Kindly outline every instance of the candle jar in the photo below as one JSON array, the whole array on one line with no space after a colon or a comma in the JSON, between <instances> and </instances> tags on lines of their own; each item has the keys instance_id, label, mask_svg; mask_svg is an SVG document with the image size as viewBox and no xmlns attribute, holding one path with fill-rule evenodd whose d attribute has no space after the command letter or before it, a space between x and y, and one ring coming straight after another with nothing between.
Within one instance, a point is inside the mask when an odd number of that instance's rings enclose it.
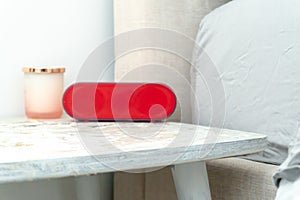
<instances>
[{"instance_id":1,"label":"candle jar","mask_svg":"<svg viewBox=\"0 0 300 200\"><path fill-rule=\"evenodd\" d=\"M25 113L28 118L41 119L49 119L60 118L63 112L62 105L62 98L64 86L64 76L65 68L57 68L53 67L39 68L32 67L28 68L26 67L22 69L24 73L25 95Z\"/></svg>"}]
</instances>

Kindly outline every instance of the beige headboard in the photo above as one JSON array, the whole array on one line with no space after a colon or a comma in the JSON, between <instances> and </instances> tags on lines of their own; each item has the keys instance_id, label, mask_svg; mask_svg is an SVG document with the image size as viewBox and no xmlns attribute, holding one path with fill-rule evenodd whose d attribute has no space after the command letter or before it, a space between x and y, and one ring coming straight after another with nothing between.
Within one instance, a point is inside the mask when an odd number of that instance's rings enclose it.
<instances>
[{"instance_id":1,"label":"beige headboard","mask_svg":"<svg viewBox=\"0 0 300 200\"><path fill-rule=\"evenodd\" d=\"M123 33L127 33L135 30L147 28L157 28L171 30L192 39L196 36L200 21L206 14L215 8L229 1L230 0L114 0L115 35L117 37ZM175 92L178 100L177 109L170 119L174 121L191 122L190 91L189 80L190 68L190 63L183 58L170 52L153 49L145 49L141 49L126 53L121 56L116 58L115 69L115 81L123 81L160 82L169 85ZM123 48L125 43L116 39L115 46L116 51ZM130 41L136 38L129 38ZM188 47L191 48L190 52L192 52L192 47ZM135 35L130 33L127 35ZM158 66L166 66L161 68Z\"/></svg>"}]
</instances>

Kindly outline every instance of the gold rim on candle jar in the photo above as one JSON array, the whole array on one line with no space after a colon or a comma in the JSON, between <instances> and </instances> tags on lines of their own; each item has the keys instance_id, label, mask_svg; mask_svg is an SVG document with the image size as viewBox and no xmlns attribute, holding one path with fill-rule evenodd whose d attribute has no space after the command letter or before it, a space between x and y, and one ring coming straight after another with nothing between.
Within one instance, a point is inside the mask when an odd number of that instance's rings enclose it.
<instances>
[{"instance_id":1,"label":"gold rim on candle jar","mask_svg":"<svg viewBox=\"0 0 300 200\"><path fill-rule=\"evenodd\" d=\"M63 67L40 67L42 68L38 67L23 67L22 71L26 73L43 73L47 74L56 73L63 73L65 72L65 68Z\"/></svg>"}]
</instances>

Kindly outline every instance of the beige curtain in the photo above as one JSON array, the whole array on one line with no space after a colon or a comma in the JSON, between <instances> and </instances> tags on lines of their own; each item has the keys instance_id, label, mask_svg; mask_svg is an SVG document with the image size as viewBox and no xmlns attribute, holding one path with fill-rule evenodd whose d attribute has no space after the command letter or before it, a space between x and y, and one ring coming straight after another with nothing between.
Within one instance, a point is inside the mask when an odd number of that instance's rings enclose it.
<instances>
[{"instance_id":1,"label":"beige curtain","mask_svg":"<svg viewBox=\"0 0 300 200\"><path fill-rule=\"evenodd\" d=\"M190 69L190 58L192 55L193 44L188 42L192 41L196 36L199 24L202 18L213 9L229 1L230 0L130 0L114 0L115 42L115 50L117 56L115 66L115 77L116 81L150 81L166 83L175 91L177 97L178 103L176 111L170 120L174 121L191 122L190 93L190 81L189 77ZM164 199L177 199L171 172L169 168L150 173L142 174L116 173L114 191L115 200L136 200L145 199L149 200ZM135 34L136 30L146 29L144 28L157 28L163 30L169 30L173 40L177 36L180 38L187 38L180 41L173 41L174 43L179 42L174 46L177 48L186 48L182 53L186 56L177 55L171 52L154 49L143 48L132 51L127 47L139 39L134 36L143 37L139 34ZM144 32L147 36L144 40L156 40L161 35L153 33L153 37ZM163 38L161 42L163 44L166 38ZM121 51L125 49L129 52ZM188 45L183 41L187 41Z\"/></svg>"},{"instance_id":2,"label":"beige curtain","mask_svg":"<svg viewBox=\"0 0 300 200\"><path fill-rule=\"evenodd\" d=\"M180 0L114 0L115 41L115 49L117 53L115 68L115 77L116 81L144 81L161 82L170 86L175 92L178 99L177 109L170 120L174 121L191 122L190 99L190 82L189 78L190 68L190 59L192 55L193 44L191 43L196 36L199 24L202 18L209 12L216 7L228 1L229 0L188 0L186 1ZM180 37L179 41L168 41L174 43L174 49L181 49L181 42L184 49L184 55L177 55L170 49L166 49L160 50L148 48L137 48L133 52L128 41L129 39L132 44L138 40L133 37L140 37L136 30L141 30L147 28L156 28L162 30L168 30L170 35L170 40L174 40ZM144 38L150 41L159 38L162 34L152 33L156 36ZM162 33L166 36L162 36L161 41L163 44L168 38L168 34ZM120 55L121 48L127 50Z\"/></svg>"}]
</instances>

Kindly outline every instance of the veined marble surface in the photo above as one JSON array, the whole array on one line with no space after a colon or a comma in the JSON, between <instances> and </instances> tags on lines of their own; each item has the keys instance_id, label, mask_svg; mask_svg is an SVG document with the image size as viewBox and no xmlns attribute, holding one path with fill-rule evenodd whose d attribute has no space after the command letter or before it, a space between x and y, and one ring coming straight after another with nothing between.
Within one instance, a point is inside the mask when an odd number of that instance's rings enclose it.
<instances>
[{"instance_id":1,"label":"veined marble surface","mask_svg":"<svg viewBox=\"0 0 300 200\"><path fill-rule=\"evenodd\" d=\"M22 119L20 120L10 120L0 121L0 183L27 181L40 179L84 175L126 170L144 169L196 161L239 155L257 152L263 150L267 145L266 136L259 134L223 129L216 129L200 126L178 123L148 123L110 122L78 122L66 119L49 121L49 120L42 121Z\"/></svg>"}]
</instances>

